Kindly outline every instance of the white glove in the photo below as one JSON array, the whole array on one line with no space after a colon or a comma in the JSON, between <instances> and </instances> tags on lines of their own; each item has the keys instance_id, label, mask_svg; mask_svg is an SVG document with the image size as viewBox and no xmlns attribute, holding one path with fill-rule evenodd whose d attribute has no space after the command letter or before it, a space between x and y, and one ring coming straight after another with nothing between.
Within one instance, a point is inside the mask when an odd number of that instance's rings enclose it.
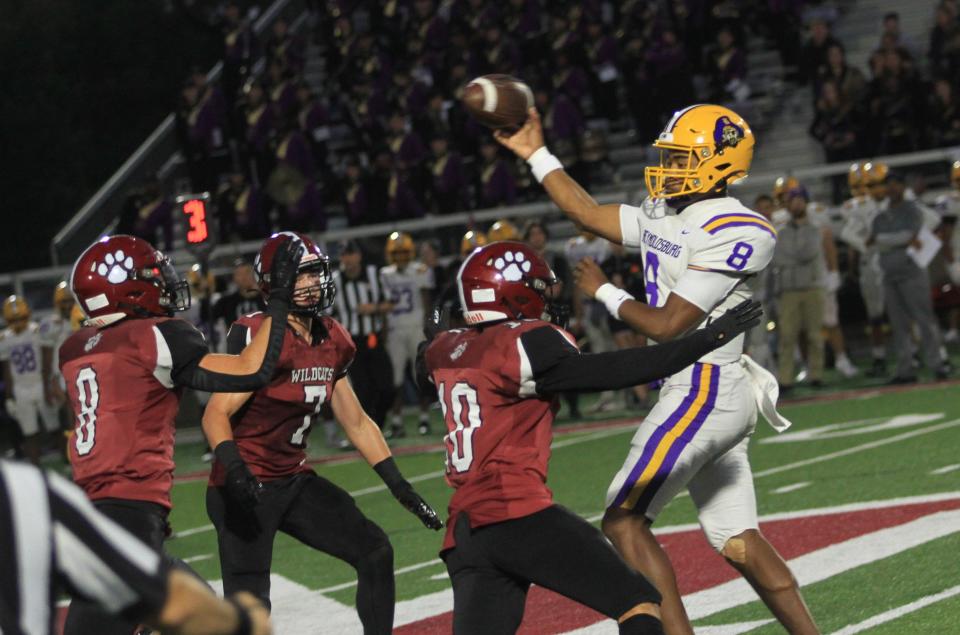
<instances>
[{"instance_id":1,"label":"white glove","mask_svg":"<svg viewBox=\"0 0 960 635\"><path fill-rule=\"evenodd\" d=\"M947 267L947 272L950 279L953 284L960 287L960 261L956 261L951 263Z\"/></svg>"},{"instance_id":2,"label":"white glove","mask_svg":"<svg viewBox=\"0 0 960 635\"><path fill-rule=\"evenodd\" d=\"M838 271L827 271L824 283L825 290L829 293L835 293L841 286L841 279Z\"/></svg>"}]
</instances>

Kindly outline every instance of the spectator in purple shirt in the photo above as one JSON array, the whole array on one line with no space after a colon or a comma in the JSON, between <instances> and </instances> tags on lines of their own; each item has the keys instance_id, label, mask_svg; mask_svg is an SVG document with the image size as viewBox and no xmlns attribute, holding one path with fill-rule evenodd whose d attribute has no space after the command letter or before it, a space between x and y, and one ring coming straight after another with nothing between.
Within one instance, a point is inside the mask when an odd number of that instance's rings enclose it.
<instances>
[{"instance_id":1,"label":"spectator in purple shirt","mask_svg":"<svg viewBox=\"0 0 960 635\"><path fill-rule=\"evenodd\" d=\"M590 61L592 71L591 75L593 99L597 114L609 120L615 120L619 118L619 98L618 94L619 82L618 59L616 39L611 35L604 33L602 24L595 20L588 23L587 30L587 54Z\"/></svg>"},{"instance_id":2,"label":"spectator in purple shirt","mask_svg":"<svg viewBox=\"0 0 960 635\"><path fill-rule=\"evenodd\" d=\"M481 143L480 150L482 161L479 167L478 202L480 208L490 208L513 204L516 200L516 184L508 162L500 154L498 145L488 138Z\"/></svg>"},{"instance_id":3,"label":"spectator in purple shirt","mask_svg":"<svg viewBox=\"0 0 960 635\"><path fill-rule=\"evenodd\" d=\"M269 204L258 188L249 183L245 175L238 171L230 174L220 187L216 198L221 243L226 243L238 240L243 241L256 240L269 233L268 210Z\"/></svg>"},{"instance_id":4,"label":"spectator in purple shirt","mask_svg":"<svg viewBox=\"0 0 960 635\"><path fill-rule=\"evenodd\" d=\"M431 139L430 144L432 155L430 163L430 168L432 179L432 211L441 214L446 214L455 212L465 208L467 182L461 157L457 152L448 150L448 141L446 137L439 136Z\"/></svg>"},{"instance_id":5,"label":"spectator in purple shirt","mask_svg":"<svg viewBox=\"0 0 960 635\"><path fill-rule=\"evenodd\" d=\"M302 38L289 32L289 26L285 18L279 17L271 27L271 34L265 44L267 58L270 63L277 61L285 68L296 74L303 73L305 46Z\"/></svg>"},{"instance_id":6,"label":"spectator in purple shirt","mask_svg":"<svg viewBox=\"0 0 960 635\"><path fill-rule=\"evenodd\" d=\"M296 231L314 231L321 232L326 231L327 220L320 190L315 181L310 180L305 185L299 198L294 202L282 208L281 219L282 226Z\"/></svg>"},{"instance_id":7,"label":"spectator in purple shirt","mask_svg":"<svg viewBox=\"0 0 960 635\"><path fill-rule=\"evenodd\" d=\"M345 164L343 191L343 202L349 226L354 226L376 222L373 211L370 206L371 202L368 181L365 177L362 167L356 157L349 157Z\"/></svg>"},{"instance_id":8,"label":"spectator in purple shirt","mask_svg":"<svg viewBox=\"0 0 960 635\"><path fill-rule=\"evenodd\" d=\"M255 167L257 178L260 183L264 183L272 171L275 161L273 146L276 134L274 114L267 100L263 85L258 80L251 80L245 87L244 92L245 96L243 107L244 114L246 150Z\"/></svg>"}]
</instances>

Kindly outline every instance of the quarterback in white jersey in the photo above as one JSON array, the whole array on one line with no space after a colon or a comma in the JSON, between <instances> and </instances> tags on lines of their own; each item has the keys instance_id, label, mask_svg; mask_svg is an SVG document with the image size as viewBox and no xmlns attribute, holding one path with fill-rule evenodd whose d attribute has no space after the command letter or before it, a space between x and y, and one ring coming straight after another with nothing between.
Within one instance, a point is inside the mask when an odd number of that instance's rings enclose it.
<instances>
[{"instance_id":1,"label":"quarterback in white jersey","mask_svg":"<svg viewBox=\"0 0 960 635\"><path fill-rule=\"evenodd\" d=\"M7 405L9 414L17 420L24 436L23 451L27 458L35 463L39 462L41 447L41 436L43 432L56 430L57 424L54 409L47 404L41 368L41 340L38 323L30 320L30 310L25 300L17 296L9 296L3 304L3 314L8 326L0 335L0 359L2 363L4 380L7 387Z\"/></svg>"},{"instance_id":2,"label":"quarterback in white jersey","mask_svg":"<svg viewBox=\"0 0 960 635\"><path fill-rule=\"evenodd\" d=\"M577 265L578 285L604 303L614 316L656 341L667 341L704 324L751 295L746 280L767 266L773 255L777 232L767 220L726 195L728 185L748 175L755 139L745 120L731 110L717 105L694 105L676 113L653 145L661 151L660 165L645 168L649 198L640 206L600 205L570 177L545 146L538 114L532 109L524 126L514 134L497 130L496 138L526 161L555 204L579 226L614 242L639 247L643 252L647 303L639 302L607 282L600 269L587 259ZM742 354L742 334L666 380L658 402L634 435L627 459L609 487L603 530L630 565L652 579L663 596L661 613L666 633L692 633L670 563L649 527L665 504L685 487L690 493L708 540L750 583L788 632L805 635L818 632L790 569L759 531L753 481L746 450L760 411L779 430L790 424L776 412L777 383L771 374Z\"/></svg>"},{"instance_id":3,"label":"quarterback in white jersey","mask_svg":"<svg viewBox=\"0 0 960 635\"><path fill-rule=\"evenodd\" d=\"M434 285L433 271L422 263L413 260L415 253L414 241L408 233L393 232L387 240L386 253L389 264L381 268L380 276L385 295L393 305L387 321L387 338L386 347L392 366L394 384L397 389L390 429L391 436L402 437L405 433L402 423L401 411L403 403L402 388L404 384L405 371L408 366L414 370L418 344L424 340L423 327L429 300L429 294ZM421 400L420 416L418 427L420 434L426 435L430 431L426 400Z\"/></svg>"},{"instance_id":4,"label":"quarterback in white jersey","mask_svg":"<svg viewBox=\"0 0 960 635\"><path fill-rule=\"evenodd\" d=\"M49 401L54 407L59 407L65 403L66 397L66 387L59 369L59 349L62 344L72 333L71 314L75 304L72 293L65 282L60 282L54 290L54 312L41 321L39 330L42 358L41 368L44 384L48 391Z\"/></svg>"}]
</instances>

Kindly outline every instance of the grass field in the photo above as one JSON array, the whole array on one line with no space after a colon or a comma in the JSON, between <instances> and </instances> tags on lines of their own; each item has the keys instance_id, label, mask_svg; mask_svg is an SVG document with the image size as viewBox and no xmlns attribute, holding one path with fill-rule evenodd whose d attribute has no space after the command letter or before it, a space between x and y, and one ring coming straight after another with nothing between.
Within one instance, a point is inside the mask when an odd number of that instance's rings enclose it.
<instances>
[{"instance_id":1,"label":"grass field","mask_svg":"<svg viewBox=\"0 0 960 635\"><path fill-rule=\"evenodd\" d=\"M788 560L804 587L806 599L824 633L960 633L960 384L948 383L897 389L869 388L788 403L782 409L795 426L779 437L761 421L750 451L763 530ZM394 546L398 598L397 633L448 632L452 598L443 565L437 557L442 535L426 530L394 500L364 462L320 449L312 451L318 472L354 494L361 508L388 533ZM697 529L695 511L688 497L682 495L665 509L656 525L676 566L688 609L699 633L782 633L754 594L708 546ZM352 606L355 578L352 568L280 534L274 548L272 600L279 633L361 632ZM557 426L549 482L558 502L597 522L608 481L623 459L638 417L616 412L612 420ZM167 544L170 552L190 562L208 580L220 578L216 542L204 509L205 468L200 444L178 444L178 481L174 488L173 537ZM615 625L542 589L534 589L528 600L524 633L616 633ZM435 437L403 440L397 460L403 472L435 507L444 509L450 493L442 477L442 453Z\"/></svg>"}]
</instances>

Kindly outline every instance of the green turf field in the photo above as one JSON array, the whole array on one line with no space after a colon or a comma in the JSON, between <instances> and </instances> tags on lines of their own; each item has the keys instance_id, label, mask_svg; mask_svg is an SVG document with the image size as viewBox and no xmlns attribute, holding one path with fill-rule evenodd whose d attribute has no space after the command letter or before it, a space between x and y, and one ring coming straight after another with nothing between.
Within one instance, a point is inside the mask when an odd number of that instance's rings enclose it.
<instances>
[{"instance_id":1,"label":"green turf field","mask_svg":"<svg viewBox=\"0 0 960 635\"><path fill-rule=\"evenodd\" d=\"M837 399L792 403L781 409L795 424L782 438L760 422L751 450L760 515L788 516L804 510L839 507L866 509L892 499L948 493L938 499L960 499L960 385L943 383L893 391L868 389ZM805 586L805 596L824 632L915 633L960 633L960 521L952 510L939 515L919 518L916 526L934 531L884 556L883 533L856 536L843 553L867 559L855 566L843 564L840 554L831 559L835 574L817 566L818 550L803 556L812 577L825 576ZM388 532L395 550L398 598L407 610L398 610L398 623L414 622L421 603L424 619L438 612L434 601L450 589L437 555L442 535L426 530L393 500L368 465L355 459L317 465L318 472L354 494L361 508ZM623 460L634 426L594 420L589 428L558 425L549 481L558 501L592 520L598 517L609 480ZM329 614L337 605L321 602L323 598L345 605L352 604L355 578L350 567L281 535L275 543L273 570L302 592L323 590L310 596ZM170 552L189 561L206 579L219 579L215 534L210 530L203 503L205 480L191 479L175 484L172 522L176 535L167 545ZM750 590L732 588L725 598L728 608L703 615L694 621L699 632L782 632ZM444 509L450 493L442 478L442 454L439 448L399 455L398 465L426 499ZM689 497L680 496L661 514L657 528L697 522ZM177 445L178 475L188 477L204 470L199 443ZM274 583L275 616L283 624L284 610L277 596L288 587ZM527 632L560 632L538 629L528 602ZM725 569L723 561L714 557L700 566ZM802 530L805 540L830 523ZM425 443L423 438L407 439L399 447ZM312 455L330 458L332 451L317 448ZM702 549L705 543L697 535L690 544ZM332 632L318 625L304 632ZM630 413L608 414L621 419ZM439 434L425 440L438 442ZM868 556L877 548L881 556Z\"/></svg>"}]
</instances>

